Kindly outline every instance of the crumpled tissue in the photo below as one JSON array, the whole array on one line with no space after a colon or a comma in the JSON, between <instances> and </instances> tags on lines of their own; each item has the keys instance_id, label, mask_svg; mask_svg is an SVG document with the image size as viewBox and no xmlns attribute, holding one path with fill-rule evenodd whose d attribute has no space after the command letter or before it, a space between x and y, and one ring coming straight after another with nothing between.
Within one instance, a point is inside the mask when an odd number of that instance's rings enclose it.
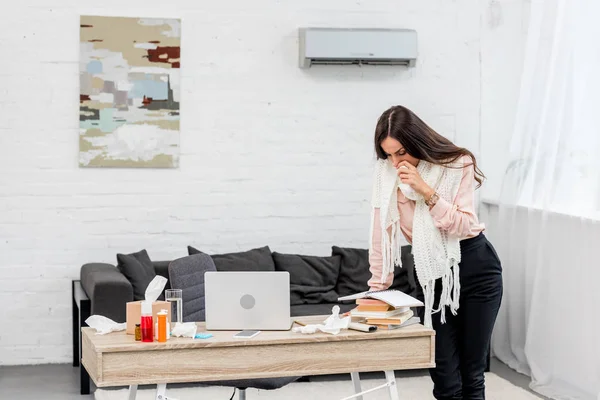
<instances>
[{"instance_id":1,"label":"crumpled tissue","mask_svg":"<svg viewBox=\"0 0 600 400\"><path fill-rule=\"evenodd\" d=\"M171 332L171 336L178 337L186 337L195 338L196 333L197 329L197 326L195 322L184 322L186 323L177 322Z\"/></svg>"},{"instance_id":2,"label":"crumpled tissue","mask_svg":"<svg viewBox=\"0 0 600 400\"><path fill-rule=\"evenodd\" d=\"M291 330L294 332L299 332L305 334L311 334L315 333L319 330L325 333L329 333L335 335L339 333L343 329L347 329L351 321L351 317L349 316L342 318L341 319L339 315L340 309L338 305L335 305L332 309L332 315L327 318L322 324L310 324L300 327L296 327Z\"/></svg>"},{"instance_id":3,"label":"crumpled tissue","mask_svg":"<svg viewBox=\"0 0 600 400\"><path fill-rule=\"evenodd\" d=\"M85 323L92 328L96 329L96 334L103 335L112 332L121 331L126 329L126 323L118 323L106 317L98 315L92 315L85 320Z\"/></svg>"}]
</instances>

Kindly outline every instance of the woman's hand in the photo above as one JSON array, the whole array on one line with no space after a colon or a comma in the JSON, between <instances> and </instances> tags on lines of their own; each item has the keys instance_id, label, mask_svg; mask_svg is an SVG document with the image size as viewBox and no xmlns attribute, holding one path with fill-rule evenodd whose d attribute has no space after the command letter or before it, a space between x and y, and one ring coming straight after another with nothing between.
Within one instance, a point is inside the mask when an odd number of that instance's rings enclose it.
<instances>
[{"instance_id":1,"label":"woman's hand","mask_svg":"<svg viewBox=\"0 0 600 400\"><path fill-rule=\"evenodd\" d=\"M425 199L429 199L433 195L435 191L430 187L426 184L419 174L415 166L406 161L402 161L399 165L397 171L399 177L402 183L408 184L413 190L422 195ZM401 168L404 166L405 168Z\"/></svg>"}]
</instances>

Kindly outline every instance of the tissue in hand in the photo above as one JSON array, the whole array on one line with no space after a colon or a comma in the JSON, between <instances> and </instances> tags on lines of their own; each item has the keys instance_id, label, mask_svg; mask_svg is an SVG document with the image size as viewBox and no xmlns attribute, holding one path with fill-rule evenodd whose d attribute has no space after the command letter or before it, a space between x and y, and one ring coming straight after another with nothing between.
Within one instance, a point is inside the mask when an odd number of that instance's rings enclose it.
<instances>
[{"instance_id":1,"label":"tissue in hand","mask_svg":"<svg viewBox=\"0 0 600 400\"><path fill-rule=\"evenodd\" d=\"M415 201L418 195L410 185L403 183L402 182L398 176L398 186L400 190L407 198ZM403 165L398 168L404 168L408 169L409 168Z\"/></svg>"},{"instance_id":2,"label":"tissue in hand","mask_svg":"<svg viewBox=\"0 0 600 400\"><path fill-rule=\"evenodd\" d=\"M168 280L158 274L149 284L145 292L145 301L148 301L152 302L152 306L153 326L155 326L157 319L157 315L161 310L166 309L167 311L167 321L171 324L171 304L167 301L156 301L161 294ZM142 301L134 301L126 303L126 318L127 334L135 335L135 325L140 323L141 317L141 305Z\"/></svg>"}]
</instances>

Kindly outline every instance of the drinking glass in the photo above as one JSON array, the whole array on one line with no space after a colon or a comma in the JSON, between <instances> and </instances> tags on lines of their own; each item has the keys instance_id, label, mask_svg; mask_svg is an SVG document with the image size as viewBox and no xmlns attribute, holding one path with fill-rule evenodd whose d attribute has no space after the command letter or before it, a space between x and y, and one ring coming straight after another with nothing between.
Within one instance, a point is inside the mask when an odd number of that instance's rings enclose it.
<instances>
[{"instance_id":1,"label":"drinking glass","mask_svg":"<svg viewBox=\"0 0 600 400\"><path fill-rule=\"evenodd\" d=\"M183 322L182 313L182 289L167 289L165 292L165 300L171 303L171 322L172 328L177 322L181 323Z\"/></svg>"}]
</instances>

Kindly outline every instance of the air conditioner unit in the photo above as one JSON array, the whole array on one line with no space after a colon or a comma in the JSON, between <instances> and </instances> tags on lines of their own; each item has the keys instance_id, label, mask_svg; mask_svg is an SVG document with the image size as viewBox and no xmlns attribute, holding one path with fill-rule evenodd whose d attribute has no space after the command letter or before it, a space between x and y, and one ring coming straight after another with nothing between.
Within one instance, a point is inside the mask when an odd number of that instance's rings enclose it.
<instances>
[{"instance_id":1,"label":"air conditioner unit","mask_svg":"<svg viewBox=\"0 0 600 400\"><path fill-rule=\"evenodd\" d=\"M315 64L354 64L385 65L399 65L414 66L417 56L417 34L415 30L405 29L391 29L339 28L305 28L299 28L299 60L300 68L307 68Z\"/></svg>"}]
</instances>

